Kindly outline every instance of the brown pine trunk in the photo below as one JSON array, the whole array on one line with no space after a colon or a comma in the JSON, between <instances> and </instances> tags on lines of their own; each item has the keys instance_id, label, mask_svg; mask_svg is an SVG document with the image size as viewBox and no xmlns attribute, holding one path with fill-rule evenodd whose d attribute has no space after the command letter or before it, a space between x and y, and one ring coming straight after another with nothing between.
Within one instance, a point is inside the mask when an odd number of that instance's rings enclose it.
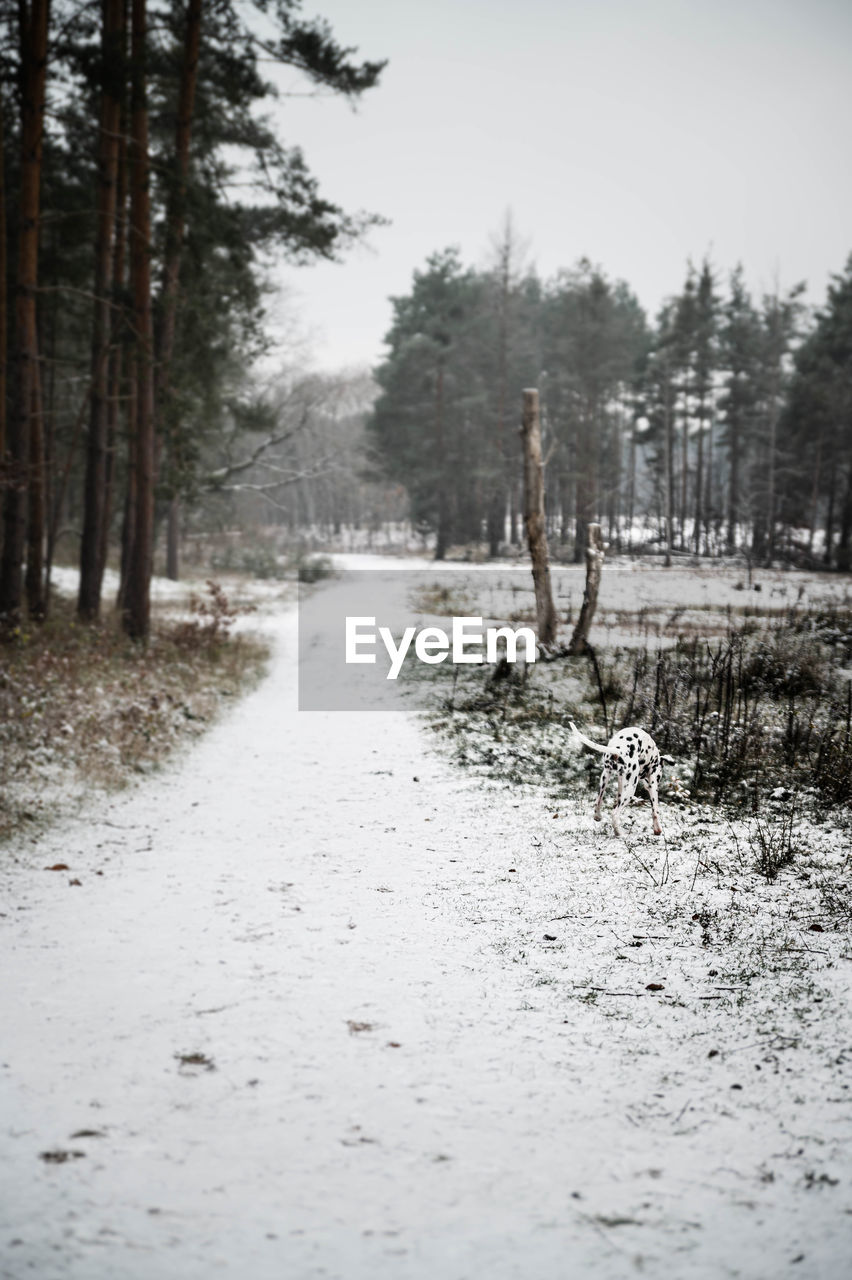
<instances>
[{"instance_id":1,"label":"brown pine trunk","mask_svg":"<svg viewBox=\"0 0 852 1280\"><path fill-rule=\"evenodd\" d=\"M128 430L127 453L127 472L124 499L121 540L120 579L117 600L117 606L123 615L126 599L135 537L136 519L136 427L137 381L135 365L135 358L131 356L128 380L128 401L127 414Z\"/></svg>"},{"instance_id":2,"label":"brown pine trunk","mask_svg":"<svg viewBox=\"0 0 852 1280\"><path fill-rule=\"evenodd\" d=\"M545 502L538 391L534 388L523 391L523 407L521 432L524 449L524 519L531 559L536 601L538 643L544 648L552 648L556 640L557 618L552 596L545 522Z\"/></svg>"},{"instance_id":3,"label":"brown pine trunk","mask_svg":"<svg viewBox=\"0 0 852 1280\"><path fill-rule=\"evenodd\" d=\"M177 581L179 576L179 560L178 562L180 523L180 505L178 496L174 495L168 504L167 519L166 560L166 575L170 580Z\"/></svg>"},{"instance_id":4,"label":"brown pine trunk","mask_svg":"<svg viewBox=\"0 0 852 1280\"><path fill-rule=\"evenodd\" d=\"M2 97L0 97L0 493L2 495L5 471L6 435L7 356L8 349L7 274L7 242L4 140L4 126Z\"/></svg>"},{"instance_id":5,"label":"brown pine trunk","mask_svg":"<svg viewBox=\"0 0 852 1280\"><path fill-rule=\"evenodd\" d=\"M123 603L123 627L132 639L146 639L150 625L150 584L153 556L154 512L154 416L150 241L150 176L146 79L146 53L147 37L146 0L132 0L131 68L131 194L130 249L135 347L136 401L134 454L135 474L135 516L132 527L132 545L129 552Z\"/></svg>"},{"instance_id":6,"label":"brown pine trunk","mask_svg":"<svg viewBox=\"0 0 852 1280\"><path fill-rule=\"evenodd\" d=\"M46 488L45 475L44 425L41 389L41 380L38 370L31 383L31 411L29 437L30 461L27 513L27 547L25 585L29 618L40 623L45 619L47 612L47 601L45 571Z\"/></svg>"},{"instance_id":7,"label":"brown pine trunk","mask_svg":"<svg viewBox=\"0 0 852 1280\"><path fill-rule=\"evenodd\" d=\"M122 412L122 395L127 391L125 353L126 331L126 318L123 307L114 302L111 320L108 393L107 450L104 509L99 550L100 573L102 582L108 558L110 526L113 512L116 467L115 463ZM129 215L128 210L128 173L125 110L121 115L118 163L118 181L113 252L111 286L113 300L124 296ZM124 407L123 415L127 428L125 439L128 459L130 454L131 412L129 407Z\"/></svg>"},{"instance_id":8,"label":"brown pine trunk","mask_svg":"<svg viewBox=\"0 0 852 1280\"><path fill-rule=\"evenodd\" d=\"M84 491L84 507L80 562L78 613L86 622L97 619L100 609L102 574L101 548L103 543L106 496L109 407L109 364L106 353L112 331L111 292L121 113L122 77L119 70L124 59L125 23L124 0L104 0L101 45L104 77L101 101L98 152L98 189L94 281L94 305L91 362L92 382Z\"/></svg>"},{"instance_id":9,"label":"brown pine trunk","mask_svg":"<svg viewBox=\"0 0 852 1280\"><path fill-rule=\"evenodd\" d=\"M19 7L22 91L21 108L21 156L15 345L18 370L14 408L7 429L8 457L7 486L4 508L4 536L0 573L0 618L6 631L13 630L19 625L23 596L23 564L27 530L27 494L30 470L30 429L36 381L39 375L36 313L41 169L49 7L48 0L22 0Z\"/></svg>"},{"instance_id":10,"label":"brown pine trunk","mask_svg":"<svg viewBox=\"0 0 852 1280\"><path fill-rule=\"evenodd\" d=\"M160 302L160 324L158 337L156 400L160 422L168 420L167 405L178 307L180 263L184 234L187 183L189 168L190 145L201 35L202 0L189 0L175 138L174 184L169 198L166 225L166 243ZM179 495L173 487L167 525L167 576L176 580L179 573ZM174 430L170 428L168 440L173 464L178 460Z\"/></svg>"}]
</instances>

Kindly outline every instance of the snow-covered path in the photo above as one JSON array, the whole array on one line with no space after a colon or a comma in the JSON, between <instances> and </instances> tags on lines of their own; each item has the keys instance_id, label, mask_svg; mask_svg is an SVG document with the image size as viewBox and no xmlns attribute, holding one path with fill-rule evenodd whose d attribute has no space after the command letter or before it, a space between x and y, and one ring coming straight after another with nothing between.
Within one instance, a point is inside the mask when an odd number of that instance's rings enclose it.
<instances>
[{"instance_id":1,"label":"snow-covered path","mask_svg":"<svg viewBox=\"0 0 852 1280\"><path fill-rule=\"evenodd\" d=\"M503 939L534 904L536 940L561 930L566 971L582 961L585 938L547 920L607 889L587 851L574 868L570 841L532 797L489 792L449 771L409 715L294 712L295 620L290 612L276 621L277 655L269 678L170 771L27 847L3 868L0 1222L0 1276L49 1280L201 1280L216 1275L265 1279L504 1280L532 1277L697 1277L795 1275L832 1280L848 1273L850 1191L814 1190L805 1204L784 1179L761 1186L755 1169L786 1139L766 1108L747 1117L714 1104L692 1126L681 1123L691 1097L700 1103L709 1068L700 1019L685 1029L696 1042L692 1081L670 1078L654 1018L612 1021L596 1008L534 983ZM656 1102L667 1079L678 1092L671 1115Z\"/></svg>"}]
</instances>

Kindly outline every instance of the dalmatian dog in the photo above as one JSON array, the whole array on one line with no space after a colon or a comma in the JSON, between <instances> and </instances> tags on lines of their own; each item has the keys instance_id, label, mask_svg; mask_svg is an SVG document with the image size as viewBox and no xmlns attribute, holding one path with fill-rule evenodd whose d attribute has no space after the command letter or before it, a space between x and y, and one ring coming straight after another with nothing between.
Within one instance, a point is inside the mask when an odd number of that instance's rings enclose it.
<instances>
[{"instance_id":1,"label":"dalmatian dog","mask_svg":"<svg viewBox=\"0 0 852 1280\"><path fill-rule=\"evenodd\" d=\"M602 805L605 791L612 774L618 778L618 794L612 813L613 827L617 836L622 837L620 818L634 794L638 783L643 783L651 798L654 835L663 834L659 814L658 787L662 772L663 761L674 763L670 757L662 757L652 737L639 727L627 727L616 733L606 746L593 742L579 731L573 721L569 721L573 742L576 747L584 746L605 755L594 813L595 821L602 821Z\"/></svg>"}]
</instances>

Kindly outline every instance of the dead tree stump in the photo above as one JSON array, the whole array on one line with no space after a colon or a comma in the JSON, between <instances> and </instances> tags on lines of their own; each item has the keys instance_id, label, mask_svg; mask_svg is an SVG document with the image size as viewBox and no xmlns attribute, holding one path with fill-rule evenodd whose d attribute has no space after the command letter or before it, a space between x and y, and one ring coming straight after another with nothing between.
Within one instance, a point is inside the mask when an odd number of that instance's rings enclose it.
<instances>
[{"instance_id":1,"label":"dead tree stump","mask_svg":"<svg viewBox=\"0 0 852 1280\"><path fill-rule=\"evenodd\" d=\"M556 642L557 618L552 596L545 519L543 463L542 457L538 391L534 389L523 390L523 407L521 433L523 444L524 468L524 521L531 558L536 602L538 643L545 649L551 649Z\"/></svg>"},{"instance_id":2,"label":"dead tree stump","mask_svg":"<svg viewBox=\"0 0 852 1280\"><path fill-rule=\"evenodd\" d=\"M596 608L601 576L605 554L600 524L590 523L587 529L586 564L586 580L583 601L579 617L570 642L568 651L571 655L584 653L588 647L588 635Z\"/></svg>"}]
</instances>

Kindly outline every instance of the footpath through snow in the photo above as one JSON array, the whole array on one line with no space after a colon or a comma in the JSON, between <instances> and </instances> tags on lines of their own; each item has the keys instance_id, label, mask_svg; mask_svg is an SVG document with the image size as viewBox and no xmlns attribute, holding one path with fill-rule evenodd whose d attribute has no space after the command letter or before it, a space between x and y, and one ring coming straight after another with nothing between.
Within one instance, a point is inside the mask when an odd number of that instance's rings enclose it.
<instances>
[{"instance_id":1,"label":"footpath through snow","mask_svg":"<svg viewBox=\"0 0 852 1280\"><path fill-rule=\"evenodd\" d=\"M576 997L591 949L618 929L626 939L654 890L617 843L593 831L586 806L553 820L539 795L495 791L450 771L414 718L402 713L296 713L294 613L274 619L275 658L269 678L172 769L3 857L0 1226L0 1275L15 1280L205 1280L216 1275L275 1280L505 1280L546 1275L561 1278L793 1276L832 1280L848 1274L852 1220L849 1108L830 1110L834 1079L766 1070L760 1096L724 1050L750 1050L753 1033L710 1021L719 1006L635 1000L624 1018ZM526 951L556 944L558 966L531 965ZM638 990L667 960L658 950Z\"/></svg>"}]
</instances>

